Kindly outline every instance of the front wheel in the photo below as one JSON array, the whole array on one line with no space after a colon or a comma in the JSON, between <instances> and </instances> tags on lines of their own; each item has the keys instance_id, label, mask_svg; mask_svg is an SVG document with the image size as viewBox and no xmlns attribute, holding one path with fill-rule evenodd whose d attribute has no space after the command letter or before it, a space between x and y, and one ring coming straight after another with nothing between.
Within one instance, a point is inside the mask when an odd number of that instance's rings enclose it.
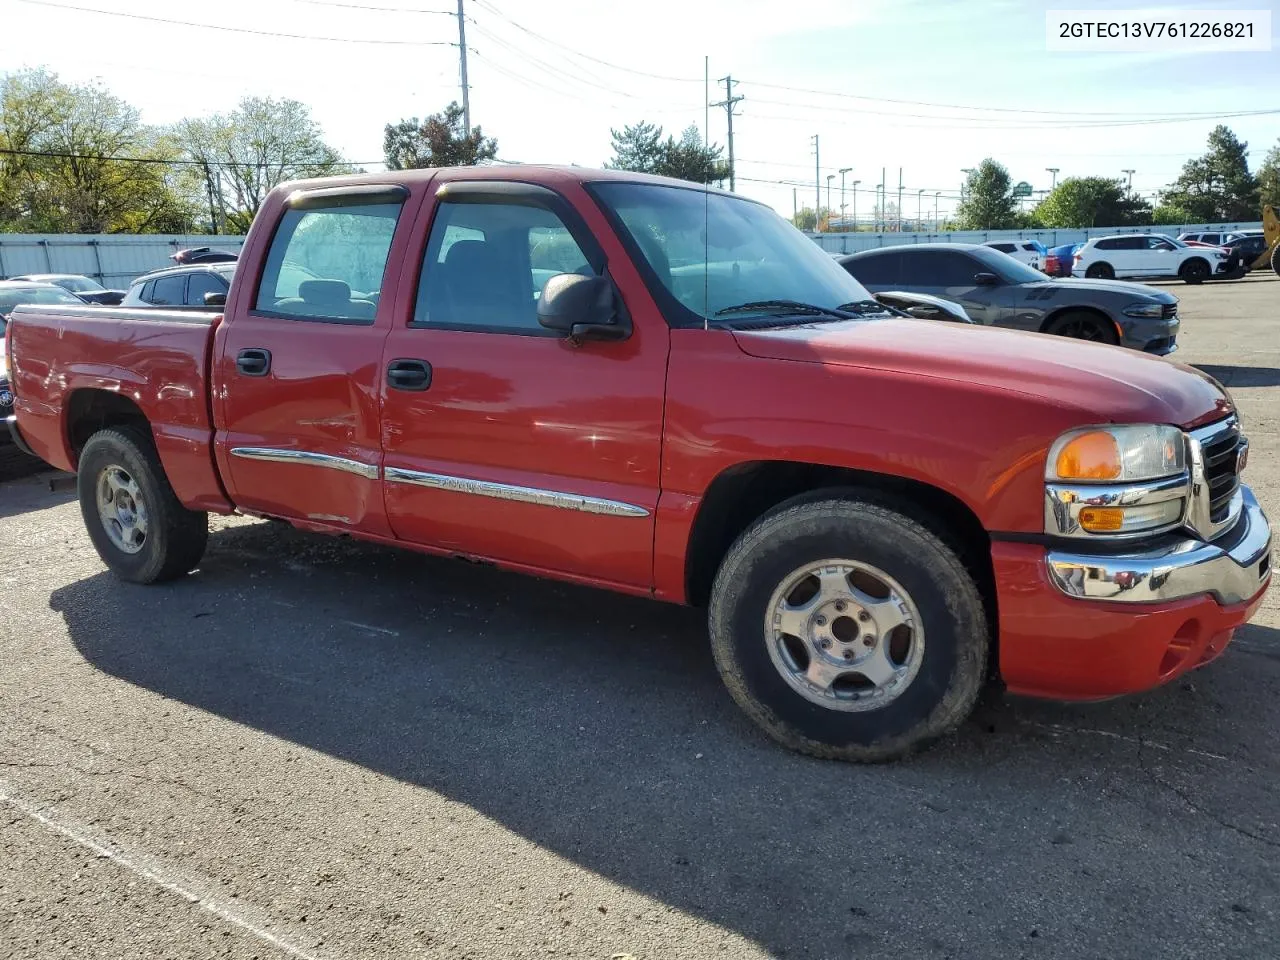
<instances>
[{"instance_id":1,"label":"front wheel","mask_svg":"<svg viewBox=\"0 0 1280 960\"><path fill-rule=\"evenodd\" d=\"M208 535L207 513L187 510L177 498L166 477L150 437L143 431L128 427L101 430L89 439L79 457L77 485L82 515L88 534L102 560L119 578L135 583L151 583L177 578L193 570L204 554Z\"/></svg>"},{"instance_id":2,"label":"front wheel","mask_svg":"<svg viewBox=\"0 0 1280 960\"><path fill-rule=\"evenodd\" d=\"M1114 345L1119 344L1119 337L1114 326L1096 314L1086 311L1070 311L1054 319L1045 329L1045 333L1077 339Z\"/></svg>"},{"instance_id":3,"label":"front wheel","mask_svg":"<svg viewBox=\"0 0 1280 960\"><path fill-rule=\"evenodd\" d=\"M953 549L913 518L852 496L799 503L764 516L739 538L723 562L713 585L709 616L712 649L719 671L736 703L774 739L795 750L824 758L866 762L896 759L950 731L968 716L984 683L989 640L985 606L975 582Z\"/></svg>"},{"instance_id":4,"label":"front wheel","mask_svg":"<svg viewBox=\"0 0 1280 960\"><path fill-rule=\"evenodd\" d=\"M1208 262L1199 258L1187 261L1179 270L1179 277L1188 284L1199 284L1209 279L1211 272Z\"/></svg>"}]
</instances>

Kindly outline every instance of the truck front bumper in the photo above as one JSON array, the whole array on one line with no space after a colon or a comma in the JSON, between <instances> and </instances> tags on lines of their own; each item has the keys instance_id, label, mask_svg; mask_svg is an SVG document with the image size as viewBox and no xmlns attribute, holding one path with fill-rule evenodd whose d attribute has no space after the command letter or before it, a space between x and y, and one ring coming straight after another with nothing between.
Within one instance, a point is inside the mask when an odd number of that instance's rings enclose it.
<instances>
[{"instance_id":1,"label":"truck front bumper","mask_svg":"<svg viewBox=\"0 0 1280 960\"><path fill-rule=\"evenodd\" d=\"M1050 550L1032 544L993 543L1000 623L999 662L1002 679L1012 692L1061 699L1099 699L1153 688L1213 659L1224 650L1235 629L1248 621L1259 605L1271 578L1271 529L1251 490L1242 486L1244 506L1239 524L1216 544L1188 538L1144 551L1116 554Z\"/></svg>"}]
</instances>

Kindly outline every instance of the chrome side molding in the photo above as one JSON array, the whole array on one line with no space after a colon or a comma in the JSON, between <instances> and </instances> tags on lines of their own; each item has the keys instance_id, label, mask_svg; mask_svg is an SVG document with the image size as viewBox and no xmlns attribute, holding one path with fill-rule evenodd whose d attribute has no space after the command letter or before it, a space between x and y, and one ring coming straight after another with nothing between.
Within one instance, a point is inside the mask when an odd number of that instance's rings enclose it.
<instances>
[{"instance_id":1,"label":"chrome side molding","mask_svg":"<svg viewBox=\"0 0 1280 960\"><path fill-rule=\"evenodd\" d=\"M513 501L523 502L582 512L622 517L644 517L650 514L649 509L633 504L576 494L412 470L396 467L385 467L384 476L388 482L406 484Z\"/></svg>"},{"instance_id":2,"label":"chrome side molding","mask_svg":"<svg viewBox=\"0 0 1280 960\"><path fill-rule=\"evenodd\" d=\"M231 455L245 459L284 463L296 463L332 469L356 475L371 480L378 479L379 471L378 465L311 451L261 447L235 447L230 450Z\"/></svg>"}]
</instances>

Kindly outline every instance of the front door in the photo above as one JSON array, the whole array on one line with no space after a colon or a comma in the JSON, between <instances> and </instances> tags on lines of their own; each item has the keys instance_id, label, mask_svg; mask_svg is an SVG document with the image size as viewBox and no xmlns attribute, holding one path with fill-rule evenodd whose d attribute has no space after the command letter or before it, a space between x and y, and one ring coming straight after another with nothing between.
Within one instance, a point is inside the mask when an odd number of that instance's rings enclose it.
<instances>
[{"instance_id":1,"label":"front door","mask_svg":"<svg viewBox=\"0 0 1280 960\"><path fill-rule=\"evenodd\" d=\"M413 214L405 189L364 187L344 195L339 187L295 196L283 211L273 237L258 237L257 249L245 251L240 270L264 261L261 278L242 275L215 340L215 383L223 388L215 400L217 457L233 501L243 510L333 527L389 536L381 494L379 412L382 347L390 326L392 304L380 294L393 285L398 272L387 265L401 263Z\"/></svg>"},{"instance_id":2,"label":"front door","mask_svg":"<svg viewBox=\"0 0 1280 960\"><path fill-rule=\"evenodd\" d=\"M535 303L547 278L561 272L603 273L609 258L625 256L611 235L597 240L563 196L544 187L488 180L446 184L421 219L430 223L416 285L403 281L395 321L383 352L383 433L387 516L397 538L441 550L643 591L651 586L654 519L659 489L659 466L668 330L650 303L629 305L634 330L626 341L573 343L537 324Z\"/></svg>"}]
</instances>

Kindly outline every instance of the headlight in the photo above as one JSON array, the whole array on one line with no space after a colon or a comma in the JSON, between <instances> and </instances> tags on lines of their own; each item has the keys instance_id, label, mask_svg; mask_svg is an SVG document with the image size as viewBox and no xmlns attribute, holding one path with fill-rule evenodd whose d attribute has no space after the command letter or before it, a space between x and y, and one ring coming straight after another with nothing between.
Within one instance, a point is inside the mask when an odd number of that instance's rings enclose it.
<instances>
[{"instance_id":1,"label":"headlight","mask_svg":"<svg viewBox=\"0 0 1280 960\"><path fill-rule=\"evenodd\" d=\"M1137 304L1124 308L1122 312L1125 316L1144 318L1162 318L1164 308L1162 304L1156 303L1150 303L1148 304Z\"/></svg>"},{"instance_id":2,"label":"headlight","mask_svg":"<svg viewBox=\"0 0 1280 960\"><path fill-rule=\"evenodd\" d=\"M1046 466L1046 480L1124 483L1152 480L1177 475L1186 469L1186 447L1183 432L1175 427L1164 425L1121 425L1080 428L1064 434L1050 448Z\"/></svg>"}]
</instances>

